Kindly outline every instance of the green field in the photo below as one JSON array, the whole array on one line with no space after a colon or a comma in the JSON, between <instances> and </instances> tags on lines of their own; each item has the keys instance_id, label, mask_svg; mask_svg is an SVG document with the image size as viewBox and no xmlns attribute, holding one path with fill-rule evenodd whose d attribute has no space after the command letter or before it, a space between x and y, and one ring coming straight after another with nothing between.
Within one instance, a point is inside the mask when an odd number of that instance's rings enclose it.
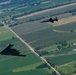
<instances>
[{"instance_id":1,"label":"green field","mask_svg":"<svg viewBox=\"0 0 76 75\"><path fill-rule=\"evenodd\" d=\"M23 8L19 9L21 8L17 9L16 10L16 11L21 12L28 12L37 11L41 9L51 8L57 6L65 4L69 2L69 0L65 1L67 0L63 1L65 0L62 1L58 0L60 1L54 0L53 2L49 1L43 2L41 2L41 4L34 6L30 6L26 8L27 7ZM32 10L32 8L33 8L33 9Z\"/></svg>"},{"instance_id":2,"label":"green field","mask_svg":"<svg viewBox=\"0 0 76 75\"><path fill-rule=\"evenodd\" d=\"M31 2L25 1L24 0L21 0L21 1L15 1L13 0L9 4L7 4L0 7L1 10L3 12L0 15L1 18L4 19L4 18L9 16L10 17L10 16L15 16L11 18L18 17L18 16L24 16L25 15L33 13L33 12L41 11L41 10L48 9L48 8L53 8L58 6L61 6L65 4L70 4L70 3L73 3L76 2L76 0L71 0L70 2L69 0L62 0L63 1L59 0L59 1L55 0L54 1L50 1L51 0L45 1L45 0L42 1L41 0L38 0L38 1L33 1L33 0ZM51 15L55 15L56 13L53 13L51 12ZM63 10L59 11L61 13L63 12ZM72 9L75 9L75 8L72 8ZM57 14L59 13L57 12ZM19 14L19 13L21 13ZM42 17L41 15L40 15ZM71 8L71 7L70 7ZM33 9L32 9L33 8ZM68 9L69 10L69 9ZM62 11L62 12L61 12ZM49 13L48 13L49 14ZM9 19L10 19L10 18ZM6 21L6 20L5 21Z\"/></svg>"},{"instance_id":3,"label":"green field","mask_svg":"<svg viewBox=\"0 0 76 75\"><path fill-rule=\"evenodd\" d=\"M63 65L68 64L72 62L72 63L76 60L75 56L76 58L76 51L73 51L73 49L76 49L76 46L74 46L71 44L76 42L76 32L72 32L70 31L73 30L75 31L76 29L76 24L75 26L76 22L71 23L55 27L47 23L43 24L42 24L38 22L32 22L30 23L31 22L23 24L22 23L22 27L21 25L13 27L12 28L16 33L32 46L35 50L36 51L42 56L46 58L47 61L58 69L62 75L66 74L64 75L69 74L69 75L73 73L74 73L75 69L73 66L75 65L73 63L72 66L70 66L71 69L70 70L73 70L69 72L69 69L68 70L69 65L65 66L68 68L66 68L68 72L66 72L64 67L63 66ZM66 49L66 47L61 50L58 50L57 46L60 44L57 44L61 41L67 41L68 45ZM66 31L62 33L63 32L55 32L54 29L57 30L62 31ZM68 48L69 46L70 44L70 48ZM61 68L59 67L62 66Z\"/></svg>"},{"instance_id":4,"label":"green field","mask_svg":"<svg viewBox=\"0 0 76 75\"><path fill-rule=\"evenodd\" d=\"M11 75L9 74L14 75L14 74L17 75L24 75L24 74L28 75L32 74L30 75L45 75L53 73L52 72L52 70L50 69L47 68L49 67L46 67L38 69L36 67L40 66L41 65L45 63L35 55L21 42L9 29L2 27L0 29L0 52L4 50L5 49L7 45L12 44L13 44L13 47L11 48L16 49L21 53L19 54L27 55L24 57L19 56L5 55L0 55L0 67L1 65L0 70L0 75ZM12 38L13 37L15 38Z\"/></svg>"},{"instance_id":5,"label":"green field","mask_svg":"<svg viewBox=\"0 0 76 75\"><path fill-rule=\"evenodd\" d=\"M58 70L61 74L62 75L69 75L76 74L76 37L76 22L74 22L58 26L53 26L53 24L51 23L45 22L47 23L41 23L41 21L46 20L47 20L51 17L54 17L52 18L58 17L58 19L66 18L76 16L76 5L69 6L62 8L54 10L50 10L49 12L46 12L32 16L18 20L17 18L20 17L25 16L29 14L47 9L47 10L50 9L64 5L74 3L76 2L76 0L46 0L48 1L42 0L10 0L10 2L11 3L0 6L0 52L4 51L4 49L8 51L3 54L0 53L0 75L57 75L53 73L52 69L49 68L45 62L44 62L31 51L30 51L28 47L17 38L7 27L8 26L3 26L2 22L9 26L14 32L31 46L38 54L46 59L48 63ZM10 52L12 52L12 50L14 51L18 51L20 55L16 54L18 55L13 55ZM9 49L7 50L7 48L10 45L14 45ZM10 54L7 54L8 53L10 53ZM24 54L25 56L24 58Z\"/></svg>"},{"instance_id":6,"label":"green field","mask_svg":"<svg viewBox=\"0 0 76 75\"><path fill-rule=\"evenodd\" d=\"M74 31L76 30L75 26L76 26L75 24L76 22L71 23L55 27L47 23L43 24L39 23L39 21L37 22L31 22L23 24L22 23L23 28L21 28L21 25L13 27L12 28L14 31L26 41L33 47L34 47L35 51L36 51L41 55L46 58L49 63L55 65L62 74L62 75L67 74L71 74L75 71L74 67L71 66L72 70L73 71L68 72L64 71L64 67L58 68L58 67L63 65L68 64L75 61L76 60L75 55L76 57L76 51L73 51L73 49L76 49L76 45L75 47L71 46L70 48L66 48L65 50L65 48L61 50L57 50L59 49L57 47L59 42L62 41L67 41L68 45L73 43L76 42L76 32L71 32L71 30L75 30ZM63 32L56 32L53 30L66 31L62 33ZM68 65L65 67L69 67ZM73 66L75 65L73 64L72 64ZM68 71L70 70L68 69L67 69Z\"/></svg>"},{"instance_id":7,"label":"green field","mask_svg":"<svg viewBox=\"0 0 76 75\"><path fill-rule=\"evenodd\" d=\"M14 34L10 32L11 31L6 28L2 27L0 29L0 41L11 39L13 39L11 38L16 36Z\"/></svg>"},{"instance_id":8,"label":"green field","mask_svg":"<svg viewBox=\"0 0 76 75\"><path fill-rule=\"evenodd\" d=\"M67 31L75 30L76 30L75 25L76 22L64 25L56 27L53 27L49 24L48 23L42 24L38 22L31 22L33 23L29 23L23 24L21 27L21 25L13 27L12 29L27 42L32 46L35 48L40 47L41 48L49 46L47 45L52 45L58 43L60 41L66 41L64 40L68 41L72 39L75 39L76 33L76 32L71 33L73 32L68 33L66 32L62 33L53 31L55 29L62 30L66 31L65 29L69 29ZM32 38L29 38L30 37Z\"/></svg>"},{"instance_id":9,"label":"green field","mask_svg":"<svg viewBox=\"0 0 76 75\"><path fill-rule=\"evenodd\" d=\"M75 74L76 67L75 66L76 62L70 62L72 63L65 64L61 66L58 67L58 68L63 75L65 74L69 74L74 73ZM68 70L68 71L67 72L67 70Z\"/></svg>"}]
</instances>

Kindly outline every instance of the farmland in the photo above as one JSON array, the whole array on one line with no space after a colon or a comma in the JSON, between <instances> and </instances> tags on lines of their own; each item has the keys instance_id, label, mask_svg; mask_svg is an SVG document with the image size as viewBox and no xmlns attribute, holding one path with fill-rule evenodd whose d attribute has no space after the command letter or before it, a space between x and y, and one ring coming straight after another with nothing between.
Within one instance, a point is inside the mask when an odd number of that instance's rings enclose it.
<instances>
[{"instance_id":1,"label":"farmland","mask_svg":"<svg viewBox=\"0 0 76 75\"><path fill-rule=\"evenodd\" d=\"M76 30L75 25L75 23L72 23L72 25L70 24L71 25L68 24L66 25L61 26L57 27L51 27L53 26L46 24L48 25L44 24L40 24L39 22L39 25L34 25L36 24L28 23L32 25L30 26L29 24L27 27L27 23L25 26L24 24L22 29L21 25L16 27L18 27L18 29L15 27L13 27L13 29L16 28L16 33L19 35L29 43L32 42L34 43L29 44L34 47L36 47L45 45L50 44L51 45L57 43L58 41L75 39L76 38L75 35L76 37L75 33L76 35L75 31L74 33L69 32L71 33L63 32L65 33L59 33L52 31L55 29L60 30L64 30L65 32L65 29L69 29L66 31L75 30ZM68 28L68 25L70 26ZM27 38L30 37L32 38ZM34 40L35 42L33 42Z\"/></svg>"},{"instance_id":2,"label":"farmland","mask_svg":"<svg viewBox=\"0 0 76 75\"><path fill-rule=\"evenodd\" d=\"M7 4L2 4L0 7L0 52L3 52L1 51L6 50L8 51L4 54L2 54L0 53L0 75L39 75L57 75L56 72L57 71L61 74L59 75L69 75L76 74L76 7L76 0L37 0L8 0L11 1ZM55 19L57 16L58 20L59 21L53 23L49 22L46 22L42 23L42 21L49 20L50 16L51 17ZM5 54L10 50L16 50L20 55ZM11 45L12 45L12 46L13 47L8 50L5 48ZM52 66L55 69L53 69L52 70L50 66ZM4 0L0 2L5 2L5 0ZM51 65L49 66L48 63L49 64ZM32 48L33 50L30 49Z\"/></svg>"},{"instance_id":3,"label":"farmland","mask_svg":"<svg viewBox=\"0 0 76 75\"><path fill-rule=\"evenodd\" d=\"M47 9L45 10L57 7L68 4L74 3L76 0L70 0L72 1L66 0L68 1L64 0L66 1L63 0L63 1L58 0L60 1L55 0L53 1L47 0L49 1L42 0L44 1L39 0L37 1L33 1L33 0L29 2L27 1L21 0L20 2L18 1L13 0L11 1L9 2L11 3L1 6L0 7L1 14L0 15L1 20L3 20L6 24L7 22L9 26L14 25L12 26L27 22L28 21L32 19L32 17L25 19L21 20L23 21L18 21L18 23L15 19L15 18L19 18L23 16L29 15L29 14L33 13L43 10ZM65 8L61 10L57 10L48 12L45 14L46 13L42 14L41 14L33 16L33 19L47 17L47 16L52 16L58 14L62 14L66 12L68 13L76 10L74 7L76 6L75 4L75 6L69 7L68 6L65 10ZM54 13L55 12L57 13ZM51 12L51 15L50 14Z\"/></svg>"},{"instance_id":4,"label":"farmland","mask_svg":"<svg viewBox=\"0 0 76 75\"><path fill-rule=\"evenodd\" d=\"M35 50L36 51L42 56L47 59L47 61L51 64L55 65L58 70L60 70L60 72L62 75L67 74L72 74L75 70L76 69L72 66L70 67L72 67L72 71L69 72L66 72L63 66L62 65L68 64L66 65L67 69L69 67L69 63L72 62L74 62L76 60L75 55L76 57L76 52L72 50L75 49L76 49L76 47L70 46L72 47L68 48L70 44L71 44L76 41L76 31L75 33L76 28L75 26L76 22L69 23L64 25L58 26L52 26L52 24L46 23L42 24L44 23L40 23L40 21L36 21L38 22L31 22L20 25L13 27L12 28L19 36L25 40L28 44L32 46ZM67 49L66 47L61 50L57 50L59 49L57 48L59 44L58 44L61 40L61 42L63 41L67 41L68 43ZM76 63L72 63L74 64L70 64L73 65ZM61 60L61 62L59 61L57 60ZM61 68L58 66L62 66ZM67 70L69 71L69 69ZM54 31L55 30L57 31Z\"/></svg>"},{"instance_id":5,"label":"farmland","mask_svg":"<svg viewBox=\"0 0 76 75\"><path fill-rule=\"evenodd\" d=\"M41 23L41 20L35 20L36 21L31 21L30 23L30 21L26 23L20 24L17 26L12 27L13 30L23 39L30 45L41 55L39 56L42 56L53 66L57 68L62 75L66 74L64 75L70 74L70 75L75 72L75 68L73 67L76 61L74 60L76 60L75 55L76 57L76 52L73 51L73 49L76 49L76 47L74 47L73 48L72 43L76 41L76 22L69 23L65 24L64 22L64 25L54 26L50 23ZM60 50L58 50L58 47L62 45L57 43L61 42L65 42L63 41L67 41L68 44L65 48L65 46ZM26 20L30 18L34 18L34 19L38 16L39 17L40 15L43 16L46 14L47 16L47 13L43 13L36 15L35 15L24 19ZM72 15L66 16L67 14L65 13L66 15L64 16L58 15L61 20L61 18L64 19L66 17L72 17ZM69 71L71 72L66 72L63 65L65 65L67 67L67 71L71 70ZM70 67L73 69L68 69ZM71 46L70 47L70 48L67 47ZM73 66L70 66L71 65Z\"/></svg>"},{"instance_id":6,"label":"farmland","mask_svg":"<svg viewBox=\"0 0 76 75\"><path fill-rule=\"evenodd\" d=\"M47 59L47 61L51 64L52 62L55 66L56 64L57 69L60 70L63 75L66 74L70 74L74 72L76 70L73 68L72 67L73 71L72 69L71 73L63 71L65 70L58 67L61 65L68 64L68 63L73 62L76 60L75 56L76 56L75 52L76 53L76 52L73 51L74 48L75 50L76 47L66 48L65 50L65 48L59 51L58 50L57 46L58 46L57 42L58 43L61 41L67 41L68 43L69 44L70 44L76 41L75 38L76 40L76 32L72 32L73 29L75 31L76 29L75 24L76 22L71 23L59 26L52 26L52 25L47 23L43 24L36 22L30 22L32 23L28 23L21 25L13 27L13 30L21 37L29 44L36 50L34 51L36 51L41 55ZM59 61L56 60L61 60L61 62ZM75 63L71 64L74 65L74 64ZM65 66L68 67L68 66L69 65ZM15 29L16 27L16 31ZM57 31L54 31L55 30Z\"/></svg>"},{"instance_id":7,"label":"farmland","mask_svg":"<svg viewBox=\"0 0 76 75\"><path fill-rule=\"evenodd\" d=\"M51 73L53 72L49 69L47 68L49 67L39 68L41 69L37 69L35 68L45 63L42 61L28 49L15 35L8 29L4 27L0 27L0 52L4 49L5 49L8 44L12 44L15 45L11 48L17 49L21 54L28 55L25 57L21 57L9 55L0 55L0 67L1 65L0 70L0 74L3 75L11 75L9 74L14 75L12 74L20 75L24 74L28 75L28 74L32 73L32 75L36 75L37 72L37 75L40 75L38 74L42 75L46 75L50 73Z\"/></svg>"}]
</instances>

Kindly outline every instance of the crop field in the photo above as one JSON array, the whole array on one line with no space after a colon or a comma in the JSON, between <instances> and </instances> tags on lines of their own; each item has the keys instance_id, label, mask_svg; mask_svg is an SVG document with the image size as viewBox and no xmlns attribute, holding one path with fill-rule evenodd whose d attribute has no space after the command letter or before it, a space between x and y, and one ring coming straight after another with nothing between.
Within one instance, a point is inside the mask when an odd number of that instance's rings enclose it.
<instances>
[{"instance_id":1,"label":"crop field","mask_svg":"<svg viewBox=\"0 0 76 75\"><path fill-rule=\"evenodd\" d=\"M68 74L69 73L70 74L75 72L76 68L75 66L76 62L73 62L66 64L58 67L58 69L62 72L64 73L62 74ZM68 72L67 70L68 68Z\"/></svg>"},{"instance_id":2,"label":"crop field","mask_svg":"<svg viewBox=\"0 0 76 75\"><path fill-rule=\"evenodd\" d=\"M0 0L0 2L4 2L9 0Z\"/></svg>"},{"instance_id":3,"label":"crop field","mask_svg":"<svg viewBox=\"0 0 76 75\"><path fill-rule=\"evenodd\" d=\"M38 5L34 6L30 6L26 8L27 7L20 9L21 8L17 9L15 9L19 12L24 12L28 11L26 12L36 11L40 9L43 9L53 7L60 5L62 5L70 2L68 1L70 0L65 1L67 0L63 1L65 0L62 1L58 0L60 1L55 0L54 1L50 1L42 2ZM32 8L34 9L31 9Z\"/></svg>"},{"instance_id":4,"label":"crop field","mask_svg":"<svg viewBox=\"0 0 76 75\"><path fill-rule=\"evenodd\" d=\"M76 63L75 59L76 60L75 56L76 58L76 52L72 51L72 49L68 49L70 50L63 51L59 52L61 51L57 52L50 52L52 53L47 55L43 56L46 57L46 58L49 62L50 63L56 66L56 68L60 70L62 74L62 75L66 74L65 75L69 74L70 75L73 73L74 73L74 72L76 69L75 65ZM58 53L58 54L57 55L57 53ZM58 61L59 60L61 61ZM66 70L67 70L67 71L66 72Z\"/></svg>"},{"instance_id":5,"label":"crop field","mask_svg":"<svg viewBox=\"0 0 76 75\"><path fill-rule=\"evenodd\" d=\"M71 10L75 10L75 4L74 6L68 7L65 9L66 8L62 9L59 9L47 12L46 12L39 14L35 15L19 20L20 21L29 21L26 23L20 24L16 26L13 26L12 29L23 39L30 45L42 56L52 65L56 67L59 72L63 75L68 75L66 74L70 75L74 73L75 73L76 68L74 67L76 62L75 59L76 61L76 51L74 51L76 48L76 46L72 46L72 43L76 42L76 21L72 22L72 23L70 22L65 24L65 21L63 25L55 26L54 27L52 23L41 23L42 20L47 20L50 15L50 12L54 17L54 11L55 13L58 17L59 19L70 18L68 17L73 17L72 13L68 12L68 14L67 11ZM58 50L58 46L61 46L58 43L63 41L67 41L68 45L66 49L66 47L61 50ZM37 18L41 18L42 17L46 17L45 19L37 20ZM65 11L66 13L64 13ZM60 13L62 14L59 14ZM32 20L33 19L35 20Z\"/></svg>"},{"instance_id":6,"label":"crop field","mask_svg":"<svg viewBox=\"0 0 76 75\"><path fill-rule=\"evenodd\" d=\"M27 54L27 57L13 57L11 56L10 57L9 56L7 57L7 56L1 56L2 57L0 61L0 65L1 67L0 67L0 73L1 75L10 75L10 74L13 75L13 74L16 74L16 75L26 74L26 75L30 74L30 71L32 75L36 75L37 72L37 75L38 75L38 73L41 75L44 74L44 75L47 75L48 72L48 69L47 68L44 68L44 69L36 69L36 66L38 66L44 63L43 62L42 63L40 59L37 59L37 57L34 54L30 53L30 55L29 54ZM31 58L33 58L32 60ZM5 63L7 63L5 64ZM7 65L6 65L7 64ZM36 72L35 72L36 71Z\"/></svg>"},{"instance_id":7,"label":"crop field","mask_svg":"<svg viewBox=\"0 0 76 75\"><path fill-rule=\"evenodd\" d=\"M56 64L56 65L62 65L62 64L65 64L76 60L76 58L75 58L76 54L67 54L67 55L56 56L56 57L47 57L47 60L49 60L49 62ZM57 61L57 60L61 60L61 61ZM62 59L62 60L61 60Z\"/></svg>"},{"instance_id":8,"label":"crop field","mask_svg":"<svg viewBox=\"0 0 76 75\"><path fill-rule=\"evenodd\" d=\"M18 4L11 4L13 5L9 4L5 6L1 6L0 8L1 10L5 9L9 9L13 7L17 7Z\"/></svg>"},{"instance_id":9,"label":"crop field","mask_svg":"<svg viewBox=\"0 0 76 75\"><path fill-rule=\"evenodd\" d=\"M57 30L68 31L72 30L76 30L75 26L76 26L75 23L76 25L76 22L72 22L74 23L70 23L66 25L66 27L63 25L60 26L55 28Z\"/></svg>"},{"instance_id":10,"label":"crop field","mask_svg":"<svg viewBox=\"0 0 76 75\"><path fill-rule=\"evenodd\" d=\"M76 7L76 0L9 0L11 1L7 4L4 4L0 5L0 75L39 75L56 75L54 71L44 62L40 59L41 57L46 58L42 60L46 61L45 60L53 67L62 75L69 75L76 74ZM42 23L42 21L48 21L50 17L54 18L58 17L58 21L53 23L47 22ZM40 54L38 58L30 49L32 48L33 49L34 49L36 53ZM7 28L11 28L17 35L16 35L10 31L11 30ZM26 45L23 43L21 42L25 41L26 43ZM29 49L27 46L30 45L31 48ZM5 2L5 0L1 0L1 2ZM13 52L16 53L17 51L17 54L13 54ZM22 38L23 40L19 39ZM13 47L10 47L11 46ZM8 51L5 51L6 50Z\"/></svg>"},{"instance_id":11,"label":"crop field","mask_svg":"<svg viewBox=\"0 0 76 75\"><path fill-rule=\"evenodd\" d=\"M7 4L0 7L1 11L0 16L3 21L7 24L9 25L7 26L13 26L17 25L27 22L34 20L32 21L37 20L38 20L52 16L58 16L58 18L63 18L65 15L65 17L72 16L72 13L75 12L76 12L76 7L75 9L76 5L74 5L67 7L62 8L64 9L52 10L51 12L51 10L48 12L43 13L29 17L18 20L18 21L14 19L21 18L21 16L25 16L32 13L42 10L50 8L48 9L52 8L56 8L54 7L59 6L69 3L70 5L71 2L75 2L75 0L74 0L70 2L68 1L70 0L65 1L67 0L63 1L58 0L60 1L59 2L56 0L53 1L53 3L50 1L49 0L45 2L46 1L40 1L36 2L39 4L35 5L36 4L35 0L34 3L32 0L32 2L29 6L28 3L29 5L28 1L25 5L23 5L24 1L25 0L21 1L22 5L19 4L21 3L17 1L17 3L14 3L14 0L13 2L9 2L11 3L7 5Z\"/></svg>"},{"instance_id":12,"label":"crop field","mask_svg":"<svg viewBox=\"0 0 76 75\"><path fill-rule=\"evenodd\" d=\"M65 50L65 48L61 50L58 51L57 46L58 45L52 45L49 47L47 47L39 50L39 53L43 55L43 57L45 57L49 63L53 65L59 70L62 75L65 75L63 74L68 75L66 74L72 75L70 74L75 73L76 67L75 68L76 60L75 62L76 58L75 59L76 55L76 51L73 50L76 49L76 46L71 46L70 48L66 48ZM75 42L76 42L75 38L74 40L71 40L70 43ZM68 43L69 43L69 42L68 41ZM44 53L43 54L43 52L44 52Z\"/></svg>"},{"instance_id":13,"label":"crop field","mask_svg":"<svg viewBox=\"0 0 76 75\"><path fill-rule=\"evenodd\" d=\"M66 13L70 13L75 12L76 8L75 9L76 5L75 3L75 5L67 6L68 7L64 7L62 8L64 9L60 8L54 10L52 9L48 9L48 11L44 10L44 12L39 14L35 15L25 18L26 20L29 19L33 19L40 18L48 16L50 17L51 16L62 14ZM22 18L21 17L21 19L22 19ZM24 18L23 17L23 19L24 19Z\"/></svg>"},{"instance_id":14,"label":"crop field","mask_svg":"<svg viewBox=\"0 0 76 75\"><path fill-rule=\"evenodd\" d=\"M76 0L70 0L72 1L66 0L64 0L60 1L62 0L57 1L57 0L52 1L48 0L49 1L42 0L44 1L37 0L39 1L34 1L32 0L31 3L27 1L22 0L20 1L11 0L9 4L4 5L0 6L0 9L2 12L0 15L1 18L7 17L7 16L11 16L18 17L20 15L24 15L22 16L33 13L34 12L35 12L46 9L51 8L55 8L53 7L60 6L65 4L69 4L75 2L76 2ZM21 6L21 4L22 4L22 5ZM32 8L33 8L33 9L32 10ZM8 13L7 14L7 12L8 12ZM52 12L51 11L51 13L52 13ZM22 14L19 14L20 13ZM9 14L10 15L8 15L8 14Z\"/></svg>"},{"instance_id":15,"label":"crop field","mask_svg":"<svg viewBox=\"0 0 76 75\"><path fill-rule=\"evenodd\" d=\"M5 17L10 16L14 14L17 14L18 12L9 11L8 13L8 11L5 13L0 14L0 17Z\"/></svg>"},{"instance_id":16,"label":"crop field","mask_svg":"<svg viewBox=\"0 0 76 75\"><path fill-rule=\"evenodd\" d=\"M68 24L56 27L52 27L50 24L49 26L46 22L45 24L37 23L37 26L35 22L35 24L33 23L28 23L28 25L26 24L21 25L14 27L13 26L13 30L27 42L32 46L35 48L39 46L46 46L48 44L52 45L53 44L58 43L58 41L64 40L62 41L74 39L76 38L76 32L73 33L69 31L74 30L76 30L75 26L75 22L71 24ZM52 31L55 29L64 31L63 30L65 31L65 29L69 29L67 31L63 33L62 32L58 32Z\"/></svg>"},{"instance_id":17,"label":"crop field","mask_svg":"<svg viewBox=\"0 0 76 75\"><path fill-rule=\"evenodd\" d=\"M58 0L60 1L55 0L53 1L47 0L49 1L41 1L43 2L39 1L38 2L41 2L37 4L37 3L36 4L34 0L34 4L36 5L29 6L26 8L27 7L23 8L21 6L21 10L20 8L15 10L19 11L17 12L22 12L26 11L24 12L28 11L26 12L31 11L35 11L41 9L52 7L53 7L64 4L69 3L71 2L69 0L65 1L67 0L63 1L65 0L62 1ZM31 5L33 2L32 0L32 2ZM73 0L72 2L74 2ZM32 8L34 9L31 9Z\"/></svg>"},{"instance_id":18,"label":"crop field","mask_svg":"<svg viewBox=\"0 0 76 75\"><path fill-rule=\"evenodd\" d=\"M28 75L32 74L30 75L45 75L53 73L52 72L52 70L47 68L49 67L47 66L48 67L43 66L42 68L37 69L38 66L45 64L42 60L41 62L41 59L40 59L29 50L16 36L8 29L4 27L0 27L0 52L4 50L9 44L13 44L13 47L11 48L16 49L21 53L19 54L27 55L24 57L19 56L5 55L1 55L0 53L0 67L1 65L0 70L0 75L11 75L9 74L14 75L24 75L24 74Z\"/></svg>"},{"instance_id":19,"label":"crop field","mask_svg":"<svg viewBox=\"0 0 76 75\"><path fill-rule=\"evenodd\" d=\"M55 1L51 1L47 0L49 1L41 2L40 4L32 6L27 6L24 8L19 9L21 8L17 9L16 10L16 11L21 12L27 12L25 13L29 12L30 13L41 10L54 7L61 5L63 5L71 2L69 0L65 1L67 0L63 1L65 0L62 1L58 0L60 1L54 0ZM33 8L33 9L32 10L32 8Z\"/></svg>"},{"instance_id":20,"label":"crop field","mask_svg":"<svg viewBox=\"0 0 76 75\"><path fill-rule=\"evenodd\" d=\"M72 62L76 62L75 59L76 61L76 51L73 51L73 49L76 49L76 46L74 47L69 48L58 51L57 45L55 45L61 41L67 41L69 45L70 44L74 42L76 42L76 22L69 23L64 25L56 26L51 25L53 24L45 23L40 23L40 21L34 21L36 22L31 22L20 25L13 27L12 28L15 32L29 44L41 55L42 54L44 58L46 58L47 61L51 64L55 65L58 70L59 70L62 75L64 75L65 73L65 75L69 74L70 75L75 72L76 69L75 69L74 65L76 64ZM64 66L64 64L66 68L65 70ZM67 69L68 72L66 72L66 70ZM73 66L70 66L71 64ZM69 68L70 67L70 70Z\"/></svg>"}]
</instances>

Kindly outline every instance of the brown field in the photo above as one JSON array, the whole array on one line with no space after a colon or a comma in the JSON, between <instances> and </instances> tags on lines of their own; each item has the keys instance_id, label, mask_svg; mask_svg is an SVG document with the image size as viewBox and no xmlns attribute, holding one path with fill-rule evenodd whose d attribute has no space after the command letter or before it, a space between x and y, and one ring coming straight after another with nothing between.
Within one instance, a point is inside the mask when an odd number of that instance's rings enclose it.
<instances>
[{"instance_id":1,"label":"brown field","mask_svg":"<svg viewBox=\"0 0 76 75\"><path fill-rule=\"evenodd\" d=\"M58 26L63 25L74 22L76 21L76 16L71 16L73 17L64 18L57 21L59 22L55 21L54 23L50 23L50 22L48 23L54 26Z\"/></svg>"},{"instance_id":2,"label":"brown field","mask_svg":"<svg viewBox=\"0 0 76 75\"><path fill-rule=\"evenodd\" d=\"M71 3L73 4L70 4L58 7L54 8L41 11L29 14L30 15L27 15L16 18L17 20L29 17L43 13L55 10L60 9L74 5L76 5L76 3Z\"/></svg>"}]
</instances>

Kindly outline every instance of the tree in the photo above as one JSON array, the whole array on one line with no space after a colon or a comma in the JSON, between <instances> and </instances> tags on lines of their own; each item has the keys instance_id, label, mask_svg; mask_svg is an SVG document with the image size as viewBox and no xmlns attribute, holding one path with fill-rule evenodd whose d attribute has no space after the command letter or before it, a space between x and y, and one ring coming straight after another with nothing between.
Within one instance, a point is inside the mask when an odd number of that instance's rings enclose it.
<instances>
[{"instance_id":1,"label":"tree","mask_svg":"<svg viewBox=\"0 0 76 75\"><path fill-rule=\"evenodd\" d=\"M74 68L76 68L76 62L74 65Z\"/></svg>"},{"instance_id":2,"label":"tree","mask_svg":"<svg viewBox=\"0 0 76 75\"><path fill-rule=\"evenodd\" d=\"M52 75L57 75L55 71L54 72L53 70Z\"/></svg>"},{"instance_id":3,"label":"tree","mask_svg":"<svg viewBox=\"0 0 76 75\"><path fill-rule=\"evenodd\" d=\"M72 73L76 73L76 69L75 71Z\"/></svg>"},{"instance_id":4,"label":"tree","mask_svg":"<svg viewBox=\"0 0 76 75\"><path fill-rule=\"evenodd\" d=\"M74 30L70 30L70 32L74 32Z\"/></svg>"},{"instance_id":5,"label":"tree","mask_svg":"<svg viewBox=\"0 0 76 75\"><path fill-rule=\"evenodd\" d=\"M69 48L72 46L69 44L68 47Z\"/></svg>"},{"instance_id":6,"label":"tree","mask_svg":"<svg viewBox=\"0 0 76 75\"><path fill-rule=\"evenodd\" d=\"M12 37L12 39L15 39L15 37Z\"/></svg>"},{"instance_id":7,"label":"tree","mask_svg":"<svg viewBox=\"0 0 76 75\"><path fill-rule=\"evenodd\" d=\"M60 51L62 47L60 45L56 47L59 49Z\"/></svg>"}]
</instances>

